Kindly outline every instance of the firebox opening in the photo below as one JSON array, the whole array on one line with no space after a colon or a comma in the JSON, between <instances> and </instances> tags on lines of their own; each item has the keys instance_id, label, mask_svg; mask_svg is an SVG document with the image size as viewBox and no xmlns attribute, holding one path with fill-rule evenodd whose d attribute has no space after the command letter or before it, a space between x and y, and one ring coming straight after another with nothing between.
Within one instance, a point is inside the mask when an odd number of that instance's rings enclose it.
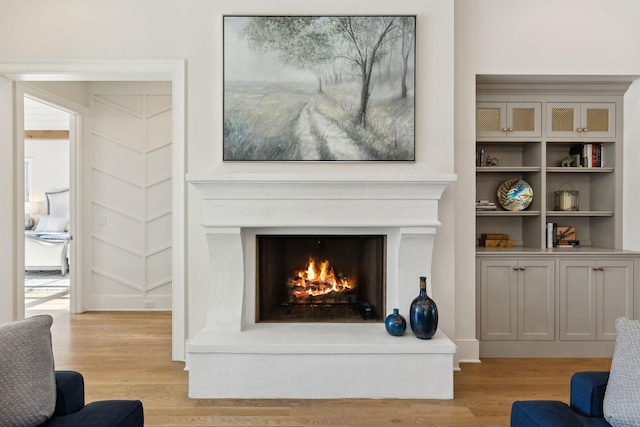
<instances>
[{"instance_id":1,"label":"firebox opening","mask_svg":"<svg viewBox=\"0 0 640 427\"><path fill-rule=\"evenodd\" d=\"M386 311L384 306L386 283L386 235L257 235L257 263L256 322L371 322L382 321Z\"/></svg>"}]
</instances>

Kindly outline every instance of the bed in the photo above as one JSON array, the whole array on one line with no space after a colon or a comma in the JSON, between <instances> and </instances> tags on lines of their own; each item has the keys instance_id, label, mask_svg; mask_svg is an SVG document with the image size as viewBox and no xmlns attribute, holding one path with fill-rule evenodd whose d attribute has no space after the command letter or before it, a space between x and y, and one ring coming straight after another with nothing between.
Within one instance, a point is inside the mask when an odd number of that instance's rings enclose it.
<instances>
[{"instance_id":1,"label":"bed","mask_svg":"<svg viewBox=\"0 0 640 427\"><path fill-rule=\"evenodd\" d=\"M47 201L47 215L41 215L35 228L31 230L25 230L25 271L60 270L63 276L68 272L69 262L69 250L70 236L68 227L70 207L69 189L45 193Z\"/></svg>"}]
</instances>

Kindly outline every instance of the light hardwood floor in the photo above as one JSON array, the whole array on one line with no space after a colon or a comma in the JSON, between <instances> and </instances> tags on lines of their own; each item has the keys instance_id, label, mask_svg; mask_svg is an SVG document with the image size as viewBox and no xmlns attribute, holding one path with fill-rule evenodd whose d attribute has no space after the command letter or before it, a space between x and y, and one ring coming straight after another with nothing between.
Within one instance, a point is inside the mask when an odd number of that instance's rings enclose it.
<instances>
[{"instance_id":1,"label":"light hardwood floor","mask_svg":"<svg viewBox=\"0 0 640 427\"><path fill-rule=\"evenodd\" d=\"M171 362L171 313L145 312L92 312L75 315L62 311L50 311L54 318L52 332L57 369L79 370L85 377L87 401L106 399L140 399L144 406L146 426L337 426L484 426L489 427L508 426L511 402L522 399L553 399L568 402L569 380L573 372L583 370L609 370L611 359L486 359L480 364L462 364L461 371L455 373L455 398L451 400L369 400L363 399L343 400L192 400L187 397L188 375L184 370L184 363ZM28 315L41 313L29 310Z\"/></svg>"}]
</instances>

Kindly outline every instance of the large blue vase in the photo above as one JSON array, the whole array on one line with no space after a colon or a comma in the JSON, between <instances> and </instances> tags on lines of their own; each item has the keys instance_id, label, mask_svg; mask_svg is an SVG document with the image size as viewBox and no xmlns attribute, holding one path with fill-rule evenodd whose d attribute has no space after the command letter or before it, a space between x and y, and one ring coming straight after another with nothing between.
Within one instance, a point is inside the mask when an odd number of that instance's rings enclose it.
<instances>
[{"instance_id":1,"label":"large blue vase","mask_svg":"<svg viewBox=\"0 0 640 427\"><path fill-rule=\"evenodd\" d=\"M431 339L436 332L438 323L438 311L435 302L427 295L426 288L426 277L420 277L420 294L412 301L410 308L410 324L413 332L419 339Z\"/></svg>"},{"instance_id":2,"label":"large blue vase","mask_svg":"<svg viewBox=\"0 0 640 427\"><path fill-rule=\"evenodd\" d=\"M407 324L405 318L399 314L399 309L394 307L393 313L387 316L385 320L385 327L387 331L390 335L397 336L402 336L405 332Z\"/></svg>"}]
</instances>

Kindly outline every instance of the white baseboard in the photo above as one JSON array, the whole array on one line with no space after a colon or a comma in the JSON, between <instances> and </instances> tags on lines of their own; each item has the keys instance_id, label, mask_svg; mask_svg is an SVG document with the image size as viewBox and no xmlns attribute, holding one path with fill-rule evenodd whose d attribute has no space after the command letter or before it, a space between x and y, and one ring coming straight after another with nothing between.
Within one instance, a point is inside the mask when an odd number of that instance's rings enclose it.
<instances>
[{"instance_id":1,"label":"white baseboard","mask_svg":"<svg viewBox=\"0 0 640 427\"><path fill-rule=\"evenodd\" d=\"M456 357L459 363L480 363L479 350L479 341L475 339L469 340L456 340L455 343L457 347Z\"/></svg>"}]
</instances>

